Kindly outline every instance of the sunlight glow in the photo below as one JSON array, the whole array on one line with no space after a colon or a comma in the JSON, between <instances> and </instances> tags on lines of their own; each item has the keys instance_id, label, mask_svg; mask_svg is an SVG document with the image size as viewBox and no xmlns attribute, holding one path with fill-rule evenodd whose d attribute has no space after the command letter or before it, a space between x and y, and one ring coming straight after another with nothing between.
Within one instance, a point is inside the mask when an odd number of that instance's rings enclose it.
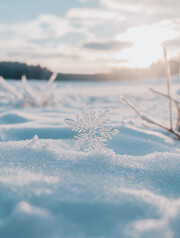
<instances>
[{"instance_id":1,"label":"sunlight glow","mask_svg":"<svg viewBox=\"0 0 180 238\"><path fill-rule=\"evenodd\" d=\"M171 39L176 36L175 32L167 28L161 26L155 25L147 26L149 25L142 25L142 26L129 29L126 33L117 35L117 39L120 40L130 41L134 44L133 45L132 47L124 50L116 54L116 59L126 58L129 61L128 66L135 67L144 67L149 66L152 62L156 62L162 58L162 43L167 40Z\"/></svg>"}]
</instances>

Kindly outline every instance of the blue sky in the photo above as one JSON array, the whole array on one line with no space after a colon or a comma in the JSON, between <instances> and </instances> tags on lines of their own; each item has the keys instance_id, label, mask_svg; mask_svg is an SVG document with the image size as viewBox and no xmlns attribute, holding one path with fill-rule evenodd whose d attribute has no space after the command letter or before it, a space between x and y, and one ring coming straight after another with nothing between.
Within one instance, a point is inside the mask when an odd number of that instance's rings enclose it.
<instances>
[{"instance_id":1,"label":"blue sky","mask_svg":"<svg viewBox=\"0 0 180 238\"><path fill-rule=\"evenodd\" d=\"M41 14L53 14L59 16L63 16L68 9L77 7L81 7L85 4L76 0L0 0L0 22L3 23L9 23L20 22L30 20L37 17ZM90 6L92 7L97 5L97 1L92 1L87 3L86 2L86 6Z\"/></svg>"},{"instance_id":2,"label":"blue sky","mask_svg":"<svg viewBox=\"0 0 180 238\"><path fill-rule=\"evenodd\" d=\"M47 67L56 72L71 73L91 73L110 72L121 67L145 67L156 61L162 59L162 45L166 45L168 49L168 53L169 57L178 57L180 52L180 0L143 0L139 1L135 0L38 0L0 0L0 40L1 60L16 61L25 62L29 64L40 64Z\"/></svg>"},{"instance_id":3,"label":"blue sky","mask_svg":"<svg viewBox=\"0 0 180 238\"><path fill-rule=\"evenodd\" d=\"M37 17L41 14L54 14L60 16L64 15L64 12L68 10L72 5L79 5L81 4L76 1L70 1L56 0L52 1L44 0L40 1L32 0L31 1L27 0L17 0L19 1L11 0L1 0L0 3L0 21L4 23L9 23L20 22L30 20Z\"/></svg>"}]
</instances>

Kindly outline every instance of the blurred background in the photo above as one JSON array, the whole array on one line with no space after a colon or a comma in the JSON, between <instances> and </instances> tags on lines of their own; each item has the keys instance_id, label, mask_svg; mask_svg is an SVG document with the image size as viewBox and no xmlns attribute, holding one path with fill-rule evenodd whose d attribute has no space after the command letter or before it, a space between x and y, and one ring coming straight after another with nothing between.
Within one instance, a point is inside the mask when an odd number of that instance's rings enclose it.
<instances>
[{"instance_id":1,"label":"blurred background","mask_svg":"<svg viewBox=\"0 0 180 238\"><path fill-rule=\"evenodd\" d=\"M30 0L0 0L0 75L6 78L20 78L22 74L26 74L28 78L44 79L49 78L52 72L59 73L58 78L66 80L109 80L138 79L164 76L163 56L162 45L167 47L172 74L178 74L180 66L180 0L174 0L107 0Z\"/></svg>"}]
</instances>

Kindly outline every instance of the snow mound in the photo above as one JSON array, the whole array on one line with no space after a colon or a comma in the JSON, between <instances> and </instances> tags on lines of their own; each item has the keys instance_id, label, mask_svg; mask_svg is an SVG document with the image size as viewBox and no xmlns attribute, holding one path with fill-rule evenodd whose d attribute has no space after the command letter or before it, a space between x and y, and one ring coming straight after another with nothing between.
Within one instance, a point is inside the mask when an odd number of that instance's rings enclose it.
<instances>
[{"instance_id":1,"label":"snow mound","mask_svg":"<svg viewBox=\"0 0 180 238\"><path fill-rule=\"evenodd\" d=\"M180 233L178 224L180 217L180 200L178 199L180 191L180 183L179 170L180 166L179 153L157 152L145 156L119 155L110 150L105 153L90 153L78 152L71 150L69 144L59 140L40 140L37 136L31 140L15 142L8 142L0 143L0 156L1 160L0 185L2 193L0 200L2 209L1 213L0 234L6 237L10 237L14 234L18 237L82 237L134 237L134 233L139 237L147 237L151 235L158 238L160 233L165 237L175 231L179 237Z\"/></svg>"},{"instance_id":2,"label":"snow mound","mask_svg":"<svg viewBox=\"0 0 180 238\"><path fill-rule=\"evenodd\" d=\"M130 82L86 83L77 83L56 85L56 89L62 87L61 96L57 93L55 99L56 103L53 107L39 108L16 108L11 105L0 102L0 187L1 194L0 199L0 238L60 238L138 238L180 238L180 152L179 141L174 140L167 132L153 126L145 124L125 105L120 102L120 94L130 98L146 115L151 111L152 117L157 118L159 114L165 123L169 123L167 100L151 94L148 90L151 82L132 82L130 87ZM109 109L113 128L117 128L121 132L108 141L106 151L90 152L76 151L72 149L72 138L78 134L66 126L63 119L72 118L84 108L89 101L94 109L104 111ZM164 82L152 82L158 88L163 88ZM174 81L176 90L178 82ZM17 83L13 82L15 89ZM31 85L37 86L35 82ZM160 109L157 105L161 105Z\"/></svg>"},{"instance_id":3,"label":"snow mound","mask_svg":"<svg viewBox=\"0 0 180 238\"><path fill-rule=\"evenodd\" d=\"M11 124L24 123L29 121L25 116L21 115L16 112L14 113L4 113L0 115L0 124Z\"/></svg>"}]
</instances>

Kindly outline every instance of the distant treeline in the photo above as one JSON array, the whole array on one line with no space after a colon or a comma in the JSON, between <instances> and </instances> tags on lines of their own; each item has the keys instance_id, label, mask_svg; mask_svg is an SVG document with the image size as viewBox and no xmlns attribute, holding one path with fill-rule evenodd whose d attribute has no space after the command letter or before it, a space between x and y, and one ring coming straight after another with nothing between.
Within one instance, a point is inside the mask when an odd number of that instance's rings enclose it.
<instances>
[{"instance_id":1,"label":"distant treeline","mask_svg":"<svg viewBox=\"0 0 180 238\"><path fill-rule=\"evenodd\" d=\"M161 78L165 76L165 68L163 62L157 62L159 63L154 63L148 68L123 68L116 70L109 74L92 74L94 75L88 74L65 74L59 73L57 76L57 80L68 81L78 81L76 80L85 81L99 81L122 80L133 80L151 78ZM38 80L49 79L53 72L47 69L40 66L30 66L26 64L22 63L14 62L0 62L0 76L2 76L6 79L21 79L21 76L25 74L28 79L36 79ZM171 75L175 75L179 74L180 62L175 60L168 62L170 63Z\"/></svg>"},{"instance_id":2,"label":"distant treeline","mask_svg":"<svg viewBox=\"0 0 180 238\"><path fill-rule=\"evenodd\" d=\"M111 76L112 78L112 79L116 80L120 79L127 80L148 79L146 78L161 78L165 77L165 66L163 62L161 61L159 61L159 62L151 64L151 66L147 68L124 68L114 71ZM180 66L180 61L175 60L171 60L169 63L171 74L172 75L177 75L179 74Z\"/></svg>"},{"instance_id":3,"label":"distant treeline","mask_svg":"<svg viewBox=\"0 0 180 238\"><path fill-rule=\"evenodd\" d=\"M39 66L30 66L26 64L22 63L14 62L0 62L0 76L2 76L6 79L21 79L21 76L25 74L28 79L48 79L52 73L51 71L46 68L43 68L38 65Z\"/></svg>"}]
</instances>

